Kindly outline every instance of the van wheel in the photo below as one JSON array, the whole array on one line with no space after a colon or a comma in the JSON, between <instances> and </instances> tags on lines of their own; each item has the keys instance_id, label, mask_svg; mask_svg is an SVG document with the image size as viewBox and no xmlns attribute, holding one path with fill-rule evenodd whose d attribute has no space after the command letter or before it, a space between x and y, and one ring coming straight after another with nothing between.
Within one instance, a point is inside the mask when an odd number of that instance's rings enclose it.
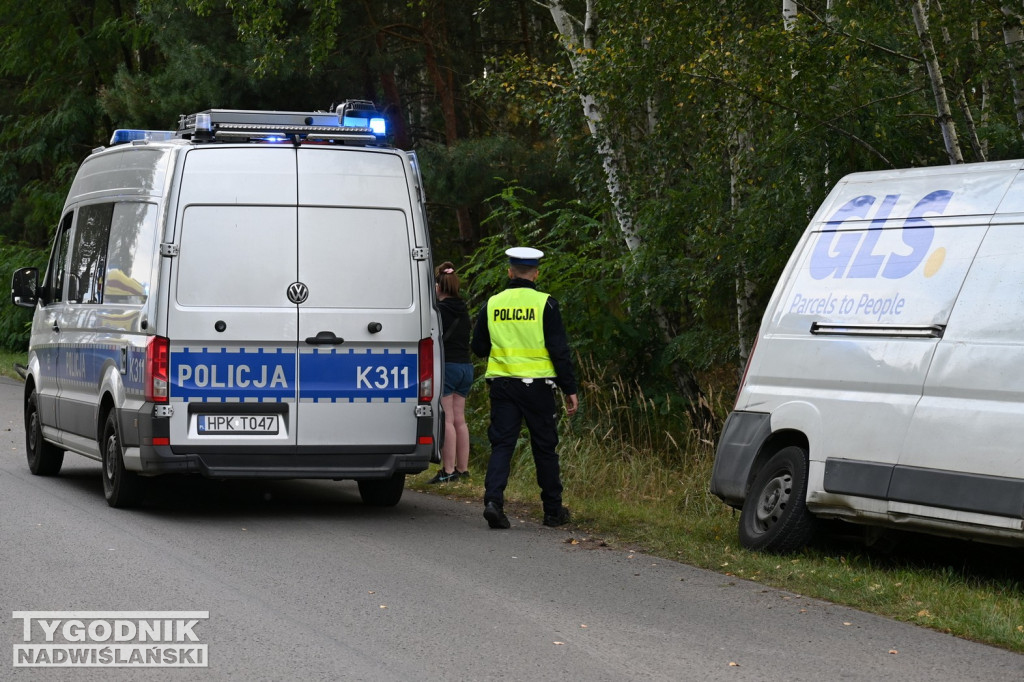
<instances>
[{"instance_id":1,"label":"van wheel","mask_svg":"<svg viewBox=\"0 0 1024 682\"><path fill-rule=\"evenodd\" d=\"M807 456L801 447L789 446L776 453L759 471L743 506L739 524L739 537L742 545L748 549L784 553L795 551L810 542L814 535L817 523L806 507L806 494L808 473Z\"/></svg>"},{"instance_id":2,"label":"van wheel","mask_svg":"<svg viewBox=\"0 0 1024 682\"><path fill-rule=\"evenodd\" d=\"M39 415L37 394L34 390L28 397L25 408L26 448L28 466L32 474L42 476L53 476L58 474L62 466L65 452L43 438L41 420Z\"/></svg>"},{"instance_id":3,"label":"van wheel","mask_svg":"<svg viewBox=\"0 0 1024 682\"><path fill-rule=\"evenodd\" d=\"M124 466L123 453L115 411L111 410L107 416L100 445L102 456L103 484L105 498L111 507L124 508L137 504L141 496L142 481L136 473L126 470Z\"/></svg>"},{"instance_id":4,"label":"van wheel","mask_svg":"<svg viewBox=\"0 0 1024 682\"><path fill-rule=\"evenodd\" d=\"M398 505L404 491L405 473L398 473L387 479L359 480L358 487L363 503L369 506L385 507Z\"/></svg>"}]
</instances>

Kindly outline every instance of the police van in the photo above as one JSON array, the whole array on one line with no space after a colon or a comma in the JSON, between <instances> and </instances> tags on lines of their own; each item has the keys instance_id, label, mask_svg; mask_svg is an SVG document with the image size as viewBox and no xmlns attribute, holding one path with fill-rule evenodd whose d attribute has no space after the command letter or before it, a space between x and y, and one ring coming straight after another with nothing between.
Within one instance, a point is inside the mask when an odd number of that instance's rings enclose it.
<instances>
[{"instance_id":1,"label":"police van","mask_svg":"<svg viewBox=\"0 0 1024 682\"><path fill-rule=\"evenodd\" d=\"M862 173L843 178L825 200L795 248L767 307L733 412L729 415L717 448L710 489L729 505L740 509L739 536L745 547L786 552L807 543L824 518L1016 545L1024 544L1024 271L1024 160Z\"/></svg>"},{"instance_id":2,"label":"police van","mask_svg":"<svg viewBox=\"0 0 1024 682\"><path fill-rule=\"evenodd\" d=\"M215 478L249 477L355 479L364 503L389 507L400 501L406 475L423 471L434 457L441 426L437 381L442 367L422 182L414 154L387 147L385 120L368 101L349 101L329 111L302 112L211 110L182 117L175 131L120 130L81 164L66 201L44 277L34 268L19 269L12 279L12 301L34 309L24 397L28 465L35 475L57 475L66 450L101 461L105 497L113 507L138 503L146 476L192 472Z\"/></svg>"}]
</instances>

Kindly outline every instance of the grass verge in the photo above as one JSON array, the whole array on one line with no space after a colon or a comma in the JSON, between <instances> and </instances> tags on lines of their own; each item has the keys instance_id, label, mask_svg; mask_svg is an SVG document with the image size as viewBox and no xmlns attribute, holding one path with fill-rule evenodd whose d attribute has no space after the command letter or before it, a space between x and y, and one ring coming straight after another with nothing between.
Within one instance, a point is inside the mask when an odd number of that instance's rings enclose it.
<instances>
[{"instance_id":1,"label":"grass verge","mask_svg":"<svg viewBox=\"0 0 1024 682\"><path fill-rule=\"evenodd\" d=\"M714 444L692 433L674 437L658 431L667 417L659 410L638 407L638 391L624 387L615 395L586 394L586 413L563 425L560 447L565 503L573 510L573 537L604 541L613 547L641 551L756 582L1024 653L1024 587L1021 580L1022 550L892 531L869 546L860 527L835 522L821 541L799 553L787 556L753 553L739 546L736 527L740 516L708 492ZM410 487L482 502L488 448L486 387L476 386L467 413L472 435L471 482L438 486L426 484L437 468L409 479ZM537 522L541 516L534 466L526 437L519 442L505 499Z\"/></svg>"}]
</instances>

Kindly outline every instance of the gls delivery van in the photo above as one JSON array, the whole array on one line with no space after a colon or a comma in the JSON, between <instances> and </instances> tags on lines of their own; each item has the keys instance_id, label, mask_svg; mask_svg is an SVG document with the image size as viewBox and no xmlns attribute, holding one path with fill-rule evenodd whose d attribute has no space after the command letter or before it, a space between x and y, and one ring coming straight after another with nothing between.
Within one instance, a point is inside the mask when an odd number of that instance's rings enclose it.
<instances>
[{"instance_id":1,"label":"gls delivery van","mask_svg":"<svg viewBox=\"0 0 1024 682\"><path fill-rule=\"evenodd\" d=\"M432 457L441 425L434 371L440 371L433 279L421 181L414 155L384 145L384 120L368 102L349 101L330 112L275 112L212 110L182 118L177 131L116 131L109 147L96 150L82 163L66 200L43 281L33 267L16 271L11 287L14 304L35 307L24 396L28 463L33 474L57 475L66 450L102 461L105 498L114 507L138 502L142 476L192 472L215 478L248 477L356 479L364 503L393 506L401 498L406 474L424 471Z\"/></svg>"},{"instance_id":2,"label":"gls delivery van","mask_svg":"<svg viewBox=\"0 0 1024 682\"><path fill-rule=\"evenodd\" d=\"M738 533L745 547L787 552L809 540L820 517L1012 544L1024 544L1024 171L1024 160L941 167L853 174L842 179L820 207L790 258L765 313L734 411L729 415L717 449L710 490L731 506L742 509Z\"/></svg>"}]
</instances>

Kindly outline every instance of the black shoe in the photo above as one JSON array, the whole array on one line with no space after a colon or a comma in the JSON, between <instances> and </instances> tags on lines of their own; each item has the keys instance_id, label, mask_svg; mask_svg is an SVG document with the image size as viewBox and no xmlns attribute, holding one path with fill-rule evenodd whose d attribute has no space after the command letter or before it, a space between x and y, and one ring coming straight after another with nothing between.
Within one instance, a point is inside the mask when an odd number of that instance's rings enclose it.
<instances>
[{"instance_id":1,"label":"black shoe","mask_svg":"<svg viewBox=\"0 0 1024 682\"><path fill-rule=\"evenodd\" d=\"M456 468L455 473L456 478L461 482L468 482L470 478L470 473L468 470L459 472Z\"/></svg>"},{"instance_id":2,"label":"black shoe","mask_svg":"<svg viewBox=\"0 0 1024 682\"><path fill-rule=\"evenodd\" d=\"M487 502L483 514L491 529L510 529L510 523L501 506L494 502Z\"/></svg>"},{"instance_id":3,"label":"black shoe","mask_svg":"<svg viewBox=\"0 0 1024 682\"><path fill-rule=\"evenodd\" d=\"M553 527L564 525L570 521L570 511L562 505L556 513L544 513L543 525Z\"/></svg>"},{"instance_id":4,"label":"black shoe","mask_svg":"<svg viewBox=\"0 0 1024 682\"><path fill-rule=\"evenodd\" d=\"M457 482L459 479L459 475L456 471L450 472L445 472L442 467L435 476L427 482L429 484L433 484L453 482Z\"/></svg>"}]
</instances>

